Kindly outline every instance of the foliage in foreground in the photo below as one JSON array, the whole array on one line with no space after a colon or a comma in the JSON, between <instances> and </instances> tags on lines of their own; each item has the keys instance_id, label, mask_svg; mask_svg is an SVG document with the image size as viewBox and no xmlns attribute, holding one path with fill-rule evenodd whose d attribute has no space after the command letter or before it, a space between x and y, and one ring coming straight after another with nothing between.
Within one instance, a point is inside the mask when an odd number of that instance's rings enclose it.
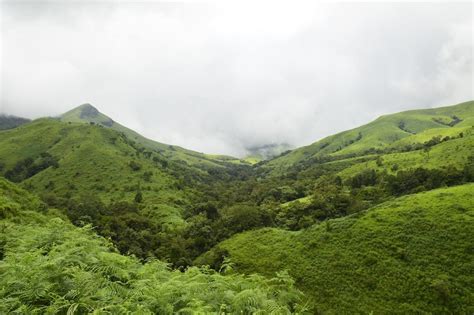
<instances>
[{"instance_id":1,"label":"foliage in foreground","mask_svg":"<svg viewBox=\"0 0 474 315\"><path fill-rule=\"evenodd\" d=\"M25 197L26 193L0 179L0 231L0 313L43 313L76 314L91 313L100 314L130 312L141 314L208 313L280 313L305 312L303 296L293 285L293 280L284 272L271 279L256 275L244 276L232 272L231 264L225 264L220 273L205 267L192 267L183 272L170 270L166 263L154 259L142 265L135 257L119 255L108 241L96 235L90 227L77 228L61 218L24 210L26 204L38 210L46 211L35 198Z\"/></svg>"}]
</instances>

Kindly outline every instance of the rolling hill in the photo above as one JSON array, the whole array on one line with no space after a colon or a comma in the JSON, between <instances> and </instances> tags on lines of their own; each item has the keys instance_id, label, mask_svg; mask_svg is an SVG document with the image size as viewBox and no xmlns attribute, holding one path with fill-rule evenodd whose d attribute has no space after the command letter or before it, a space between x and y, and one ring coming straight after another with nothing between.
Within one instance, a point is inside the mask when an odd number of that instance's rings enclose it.
<instances>
[{"instance_id":1,"label":"rolling hill","mask_svg":"<svg viewBox=\"0 0 474 315\"><path fill-rule=\"evenodd\" d=\"M223 156L214 157L173 146L152 141L117 123L88 104L84 104L62 115L59 119L49 118L42 118L16 128L0 132L0 171L10 179L19 182L32 191L41 195L50 194L60 197L68 198L72 195L95 195L105 202L115 202L123 200L133 201L137 191L141 192L144 205L151 207L167 224L182 223L181 215L195 195L193 187L197 183L204 182L211 179L210 173L225 173L227 169L240 164L240 160Z\"/></svg>"},{"instance_id":2,"label":"rolling hill","mask_svg":"<svg viewBox=\"0 0 474 315\"><path fill-rule=\"evenodd\" d=\"M295 232L278 229L261 229L239 234L221 243L211 251L198 259L197 264L213 264L224 251L239 272L270 275L276 271L287 270L301 289L313 298L319 313L328 314L355 313L375 314L392 313L472 313L474 309L473 245L474 241L474 184L469 184L456 187L445 188L403 197L384 203L357 215L327 221L304 230Z\"/></svg>"},{"instance_id":3,"label":"rolling hill","mask_svg":"<svg viewBox=\"0 0 474 315\"><path fill-rule=\"evenodd\" d=\"M227 163L231 162L236 163L244 163L243 161L229 156L213 155L200 153L182 148L178 146L170 145L151 140L146 138L134 131L118 123L98 110L90 104L83 104L63 114L59 118L61 122L83 123L91 123L103 126L115 130L124 134L129 138L149 150L160 152L164 156L172 160L179 161L183 161L194 166L205 168L222 166L223 162Z\"/></svg>"},{"instance_id":4,"label":"rolling hill","mask_svg":"<svg viewBox=\"0 0 474 315\"><path fill-rule=\"evenodd\" d=\"M394 150L401 149L407 145L419 144L429 140L436 136L445 137L452 137L472 128L474 124L474 101L469 101L458 105L420 110L414 110L382 116L370 123L354 129L346 131L327 137L308 146L299 148L264 163L262 167L269 169L271 175L277 176L288 171L288 169L298 164L304 163L313 158L328 156L338 159L348 157L365 155L379 151L390 149Z\"/></svg>"},{"instance_id":5,"label":"rolling hill","mask_svg":"<svg viewBox=\"0 0 474 315\"><path fill-rule=\"evenodd\" d=\"M215 158L191 151L158 143L137 135L132 131L115 123L91 106L84 105L65 114L62 119L52 118L41 118L12 129L0 131L0 174L38 195L52 207L60 208L77 225L90 223L98 227L98 232L112 240L122 253L132 253L144 259L151 255L165 259L172 255L169 243L173 238L173 233L180 233L187 225L185 218L204 197L199 187L211 182L227 178L240 169L251 167L232 158L222 157ZM74 121L75 113L78 119Z\"/></svg>"}]
</instances>

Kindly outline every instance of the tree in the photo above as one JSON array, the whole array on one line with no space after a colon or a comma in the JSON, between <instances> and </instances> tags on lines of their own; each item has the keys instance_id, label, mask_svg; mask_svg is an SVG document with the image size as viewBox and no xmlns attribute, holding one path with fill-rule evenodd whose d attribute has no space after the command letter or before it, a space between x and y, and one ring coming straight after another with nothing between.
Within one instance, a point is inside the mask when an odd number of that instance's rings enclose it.
<instances>
[{"instance_id":1,"label":"tree","mask_svg":"<svg viewBox=\"0 0 474 315\"><path fill-rule=\"evenodd\" d=\"M133 161L133 160L129 162L129 166L133 171L137 171L141 169L141 165L135 161Z\"/></svg>"},{"instance_id":2,"label":"tree","mask_svg":"<svg viewBox=\"0 0 474 315\"><path fill-rule=\"evenodd\" d=\"M136 193L135 198L134 196L134 201L137 203L141 203L143 200L142 192L139 189Z\"/></svg>"}]
</instances>

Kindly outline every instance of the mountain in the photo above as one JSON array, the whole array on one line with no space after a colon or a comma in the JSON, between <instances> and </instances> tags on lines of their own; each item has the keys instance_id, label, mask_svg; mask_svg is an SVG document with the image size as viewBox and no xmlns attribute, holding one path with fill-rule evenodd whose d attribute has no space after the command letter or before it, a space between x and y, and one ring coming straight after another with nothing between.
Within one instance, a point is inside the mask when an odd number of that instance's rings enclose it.
<instances>
[{"instance_id":1,"label":"mountain","mask_svg":"<svg viewBox=\"0 0 474 315\"><path fill-rule=\"evenodd\" d=\"M2 130L11 129L22 125L23 124L30 122L30 120L28 119L15 116L0 114L0 130Z\"/></svg>"},{"instance_id":2,"label":"mountain","mask_svg":"<svg viewBox=\"0 0 474 315\"><path fill-rule=\"evenodd\" d=\"M118 124L89 105L83 105L63 115L60 119L42 118L9 130L0 131L0 174L38 195L52 207L62 209L74 223L79 225L90 223L100 227L97 232L112 239L122 253L132 253L142 258L153 255L163 258L172 255L169 245L172 235L186 226L185 216L205 197L199 187L204 186L209 182L228 178L243 168L249 167L232 158L209 156L173 146L169 146L149 140Z\"/></svg>"},{"instance_id":3,"label":"mountain","mask_svg":"<svg viewBox=\"0 0 474 315\"><path fill-rule=\"evenodd\" d=\"M98 110L90 104L83 104L61 115L59 119L63 122L96 124L108 128L115 130L124 134L130 139L138 143L146 149L159 152L166 157L172 160L185 162L200 167L220 167L224 163L243 163L239 159L227 156L211 155L200 153L182 148L178 146L165 144L148 139L134 131L116 122Z\"/></svg>"},{"instance_id":4,"label":"mountain","mask_svg":"<svg viewBox=\"0 0 474 315\"><path fill-rule=\"evenodd\" d=\"M474 100L453 106L408 111L395 114L381 116L373 122L351 130L346 131L327 137L308 146L302 147L267 162L264 166L272 170L272 174L280 174L296 164L301 164L320 157L331 157L335 159L365 155L383 150L391 149L396 150L406 146L426 142L437 136L444 137L451 137L471 128L474 124Z\"/></svg>"},{"instance_id":5,"label":"mountain","mask_svg":"<svg viewBox=\"0 0 474 315\"><path fill-rule=\"evenodd\" d=\"M0 132L0 161L3 165L4 175L12 181L19 182L28 189L47 198L51 196L68 199L72 196L89 195L106 202L125 200L133 201L135 195L140 189L146 207L157 204L167 205L165 222L181 222L180 213L187 202L186 188L178 189L177 187L184 184L173 174L174 165L158 152L151 152L144 150L125 136L113 130L86 124L68 124L52 119L40 119L14 129ZM199 171L195 169L194 176Z\"/></svg>"}]
</instances>

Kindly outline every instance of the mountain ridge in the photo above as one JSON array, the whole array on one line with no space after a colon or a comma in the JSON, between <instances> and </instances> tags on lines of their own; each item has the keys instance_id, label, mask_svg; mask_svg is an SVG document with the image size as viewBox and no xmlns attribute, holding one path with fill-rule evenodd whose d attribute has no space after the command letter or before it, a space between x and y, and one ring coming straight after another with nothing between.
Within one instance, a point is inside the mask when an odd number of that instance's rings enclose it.
<instances>
[{"instance_id":1,"label":"mountain ridge","mask_svg":"<svg viewBox=\"0 0 474 315\"><path fill-rule=\"evenodd\" d=\"M390 146L396 146L397 141L401 141L405 138L409 137L430 129L445 129L455 127L461 127L467 129L474 125L474 101L468 101L454 105L424 109L418 109L383 115L372 121L364 125L329 136L315 142L307 146L303 146L267 161L263 162L263 167L270 167L278 170L278 173L285 172L289 166L302 162L311 158L324 155L331 156L357 155L369 151L374 151L384 149ZM456 120L456 124L452 125L449 124ZM453 115L458 119L453 119Z\"/></svg>"},{"instance_id":2,"label":"mountain ridge","mask_svg":"<svg viewBox=\"0 0 474 315\"><path fill-rule=\"evenodd\" d=\"M98 124L125 134L131 139L152 150L158 150L164 153L169 157L177 160L181 159L190 163L199 163L206 164L209 166L220 166L219 163L226 163L230 162L235 163L245 163L244 161L227 155L216 155L206 154L183 148L179 146L162 143L145 137L135 131L120 124L101 112L95 107L89 103L85 103L74 108L59 116L59 119L64 122L79 123L91 123Z\"/></svg>"}]
</instances>

